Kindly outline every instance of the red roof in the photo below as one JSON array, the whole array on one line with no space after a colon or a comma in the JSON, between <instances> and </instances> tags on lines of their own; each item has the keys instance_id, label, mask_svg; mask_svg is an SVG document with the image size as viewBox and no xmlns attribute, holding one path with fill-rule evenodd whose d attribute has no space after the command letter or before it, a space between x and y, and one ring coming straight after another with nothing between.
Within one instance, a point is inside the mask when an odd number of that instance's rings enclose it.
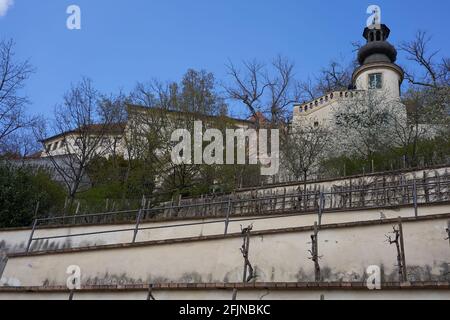
<instances>
[{"instance_id":1,"label":"red roof","mask_svg":"<svg viewBox=\"0 0 450 320\"><path fill-rule=\"evenodd\" d=\"M257 122L261 124L265 123L267 122L267 118L264 116L262 112L258 112L254 115L252 115L249 119L248 117L248 121L255 123Z\"/></svg>"}]
</instances>

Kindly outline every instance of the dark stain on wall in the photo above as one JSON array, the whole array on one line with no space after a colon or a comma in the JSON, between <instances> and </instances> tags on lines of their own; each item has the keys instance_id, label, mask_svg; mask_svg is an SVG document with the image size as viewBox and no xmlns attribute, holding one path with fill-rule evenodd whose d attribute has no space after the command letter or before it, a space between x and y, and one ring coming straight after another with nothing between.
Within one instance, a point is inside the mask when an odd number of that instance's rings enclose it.
<instances>
[{"instance_id":1,"label":"dark stain on wall","mask_svg":"<svg viewBox=\"0 0 450 320\"><path fill-rule=\"evenodd\" d=\"M124 285L137 284L135 285L144 284L150 284L173 283L201 283L205 281L200 274L196 272L192 272L183 274L179 279L171 279L164 277L156 276L149 275L145 281L141 278L137 279L129 276L125 273L118 275L111 274L107 273L103 275L94 277L90 277L86 279L82 279L83 284L91 286L106 285L118 285L116 286ZM207 276L209 283L220 282L219 280L214 280L212 273ZM49 285L48 281L43 285Z\"/></svg>"},{"instance_id":2,"label":"dark stain on wall","mask_svg":"<svg viewBox=\"0 0 450 320\"><path fill-rule=\"evenodd\" d=\"M408 266L407 270L408 274L408 281L414 282L429 281L450 281L450 263L442 263L439 265L435 263L433 265L417 266ZM337 271L325 265L321 270L323 279L324 282L365 282L368 277L364 269L360 273L354 272ZM387 274L385 272L385 265L380 265L381 273L381 282L399 282L399 276L398 271L394 269L391 273ZM314 272L306 272L301 267L295 276L297 282L309 282L314 281ZM439 273L435 272L439 269Z\"/></svg>"}]
</instances>

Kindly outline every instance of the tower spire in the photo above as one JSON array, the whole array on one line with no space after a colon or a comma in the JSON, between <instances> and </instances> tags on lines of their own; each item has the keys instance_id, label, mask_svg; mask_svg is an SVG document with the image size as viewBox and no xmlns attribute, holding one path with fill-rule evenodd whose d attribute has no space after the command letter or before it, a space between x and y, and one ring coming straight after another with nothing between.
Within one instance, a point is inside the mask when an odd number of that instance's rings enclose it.
<instances>
[{"instance_id":1,"label":"tower spire","mask_svg":"<svg viewBox=\"0 0 450 320\"><path fill-rule=\"evenodd\" d=\"M390 34L390 29L384 24L375 24L364 29L363 36L367 41L366 45L360 48L358 55L358 60L361 66L362 65L379 62L395 63L397 56L397 50L387 40Z\"/></svg>"}]
</instances>

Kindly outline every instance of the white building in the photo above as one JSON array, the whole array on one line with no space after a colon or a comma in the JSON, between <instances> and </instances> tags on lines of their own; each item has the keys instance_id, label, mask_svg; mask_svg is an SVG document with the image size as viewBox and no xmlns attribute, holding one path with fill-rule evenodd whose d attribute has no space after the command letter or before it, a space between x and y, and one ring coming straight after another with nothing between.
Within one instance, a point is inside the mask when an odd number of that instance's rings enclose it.
<instances>
[{"instance_id":1,"label":"white building","mask_svg":"<svg viewBox=\"0 0 450 320\"><path fill-rule=\"evenodd\" d=\"M107 125L93 124L82 130L76 129L71 131L58 134L48 138L42 142L45 148L40 154L40 158L56 157L76 154L87 148L82 148L81 144L90 142L97 147L92 156L99 156L108 158L114 155L122 156L125 159L135 158L136 147L146 148L146 141L148 133L158 131L161 137L169 137L174 130L186 128L193 121L201 121L207 126L212 126L225 125L230 128L241 129L246 129L254 127L255 121L253 118L246 120L233 118L225 116L214 116L204 115L186 112L174 111L157 108L151 108L135 105L127 105L128 120L123 123ZM133 151L129 144L133 144ZM260 121L264 120L260 114L261 117Z\"/></svg>"},{"instance_id":2,"label":"white building","mask_svg":"<svg viewBox=\"0 0 450 320\"><path fill-rule=\"evenodd\" d=\"M123 154L124 152L123 138L126 125L125 123L120 123L106 126L99 124L93 124L82 130L76 129L72 131L62 133L48 138L42 142L46 149L41 152L41 158L46 158L50 156L63 156L72 154L76 154L83 148L81 144L90 142L97 147L93 155L108 157L114 154Z\"/></svg>"},{"instance_id":3,"label":"white building","mask_svg":"<svg viewBox=\"0 0 450 320\"><path fill-rule=\"evenodd\" d=\"M387 40L390 34L390 30L386 25L382 24L365 28L363 35L367 42L359 51L358 56L359 67L354 70L349 90L332 92L312 101L305 103L294 105L293 122L294 125L306 121L319 125L328 122L332 119L333 112L343 106L343 101L365 93L369 90L376 90L382 92L386 95L387 99L399 101L401 92L401 87L404 77L404 73L401 67L395 64L397 57L397 50Z\"/></svg>"}]
</instances>

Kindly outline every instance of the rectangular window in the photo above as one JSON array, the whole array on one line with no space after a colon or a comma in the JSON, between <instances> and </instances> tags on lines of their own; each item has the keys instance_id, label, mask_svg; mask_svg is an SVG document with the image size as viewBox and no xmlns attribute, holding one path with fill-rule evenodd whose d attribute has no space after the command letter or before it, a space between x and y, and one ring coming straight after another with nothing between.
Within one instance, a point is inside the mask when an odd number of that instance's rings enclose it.
<instances>
[{"instance_id":1,"label":"rectangular window","mask_svg":"<svg viewBox=\"0 0 450 320\"><path fill-rule=\"evenodd\" d=\"M380 73L376 73L372 74L369 74L369 89L382 89L382 74Z\"/></svg>"}]
</instances>

